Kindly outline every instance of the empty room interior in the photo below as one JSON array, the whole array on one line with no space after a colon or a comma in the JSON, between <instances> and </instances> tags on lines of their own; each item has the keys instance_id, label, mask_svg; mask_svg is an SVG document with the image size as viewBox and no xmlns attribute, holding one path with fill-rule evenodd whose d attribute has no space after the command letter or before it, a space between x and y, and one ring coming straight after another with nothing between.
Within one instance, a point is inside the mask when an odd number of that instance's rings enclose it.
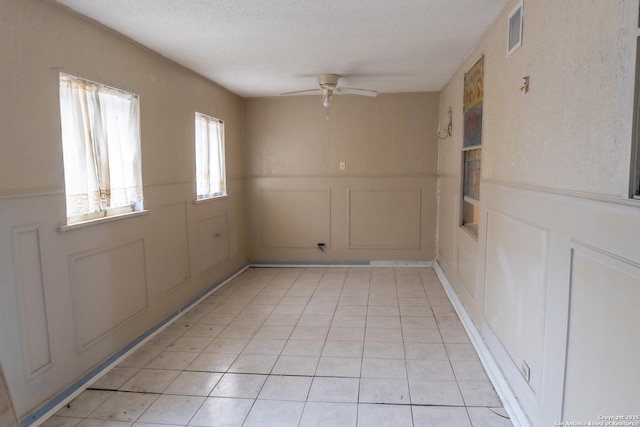
<instances>
[{"instance_id":1,"label":"empty room interior","mask_svg":"<svg viewBox=\"0 0 640 427\"><path fill-rule=\"evenodd\" d=\"M0 0L0 426L212 426L384 426L535 427L569 425L640 425L640 277L639 0L546 0L311 2Z\"/></svg>"}]
</instances>

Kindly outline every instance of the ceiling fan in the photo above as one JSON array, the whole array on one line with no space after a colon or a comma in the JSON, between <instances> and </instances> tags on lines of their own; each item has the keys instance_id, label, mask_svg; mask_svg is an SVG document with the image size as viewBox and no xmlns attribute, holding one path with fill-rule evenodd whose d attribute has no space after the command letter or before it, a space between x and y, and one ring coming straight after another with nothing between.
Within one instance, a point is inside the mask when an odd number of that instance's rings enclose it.
<instances>
[{"instance_id":1,"label":"ceiling fan","mask_svg":"<svg viewBox=\"0 0 640 427\"><path fill-rule=\"evenodd\" d=\"M378 92L373 90L355 88L345 87L338 87L337 85L340 76L336 74L322 74L318 76L318 81L320 88L314 89L282 93L281 96L304 95L322 95L324 108L329 106L329 102L334 94L345 94L360 95L372 97L376 96Z\"/></svg>"}]
</instances>

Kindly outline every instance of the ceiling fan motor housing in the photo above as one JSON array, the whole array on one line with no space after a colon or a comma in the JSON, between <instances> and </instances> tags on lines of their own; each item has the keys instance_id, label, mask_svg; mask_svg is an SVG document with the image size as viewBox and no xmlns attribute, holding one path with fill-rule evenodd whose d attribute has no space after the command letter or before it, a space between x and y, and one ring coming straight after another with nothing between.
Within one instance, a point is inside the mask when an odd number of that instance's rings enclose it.
<instances>
[{"instance_id":1,"label":"ceiling fan motor housing","mask_svg":"<svg viewBox=\"0 0 640 427\"><path fill-rule=\"evenodd\" d=\"M322 74L318 76L318 81L321 88L326 89L332 90L336 88L338 82L339 76L335 74Z\"/></svg>"}]
</instances>

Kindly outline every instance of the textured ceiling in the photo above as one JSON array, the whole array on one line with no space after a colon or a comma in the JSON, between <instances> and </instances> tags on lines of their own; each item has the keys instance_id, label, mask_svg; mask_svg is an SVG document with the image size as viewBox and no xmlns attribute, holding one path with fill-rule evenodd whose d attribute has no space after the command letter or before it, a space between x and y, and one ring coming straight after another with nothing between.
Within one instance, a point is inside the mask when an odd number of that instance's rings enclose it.
<instances>
[{"instance_id":1,"label":"textured ceiling","mask_svg":"<svg viewBox=\"0 0 640 427\"><path fill-rule=\"evenodd\" d=\"M272 96L283 92L317 88L317 74L332 73L341 75L340 86L360 87L385 92L438 91L443 87L505 5L507 0L235 0L56 0L57 2L118 32L244 97Z\"/></svg>"}]
</instances>

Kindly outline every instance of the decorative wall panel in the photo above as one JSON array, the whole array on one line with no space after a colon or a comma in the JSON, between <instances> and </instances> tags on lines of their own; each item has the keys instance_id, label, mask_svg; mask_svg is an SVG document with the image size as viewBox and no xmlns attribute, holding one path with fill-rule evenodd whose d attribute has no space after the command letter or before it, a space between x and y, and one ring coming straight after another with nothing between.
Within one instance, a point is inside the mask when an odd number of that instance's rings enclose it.
<instances>
[{"instance_id":1,"label":"decorative wall panel","mask_svg":"<svg viewBox=\"0 0 640 427\"><path fill-rule=\"evenodd\" d=\"M158 240L161 263L164 272L163 277L164 282L163 286L165 293L169 292L179 286L190 278L190 259L186 207L186 203L177 203L169 205L163 206L158 210L160 226Z\"/></svg>"},{"instance_id":2,"label":"decorative wall panel","mask_svg":"<svg viewBox=\"0 0 640 427\"><path fill-rule=\"evenodd\" d=\"M464 286L474 299L476 298L475 291L476 293L477 279L477 269L478 263L476 254L472 251L460 246L458 248L457 270L457 274Z\"/></svg>"},{"instance_id":3,"label":"decorative wall panel","mask_svg":"<svg viewBox=\"0 0 640 427\"><path fill-rule=\"evenodd\" d=\"M202 271L208 271L229 258L229 253L228 220L227 213L209 218L200 221L199 226L199 233L202 262Z\"/></svg>"},{"instance_id":4,"label":"decorative wall panel","mask_svg":"<svg viewBox=\"0 0 640 427\"><path fill-rule=\"evenodd\" d=\"M107 246L70 256L71 279L74 297L77 349L82 350L139 314L148 307L145 248L143 238Z\"/></svg>"},{"instance_id":5,"label":"decorative wall panel","mask_svg":"<svg viewBox=\"0 0 640 427\"><path fill-rule=\"evenodd\" d=\"M261 226L262 247L289 248L316 248L318 243L325 243L326 247L330 247L331 213L331 194L329 189L262 189L261 196L262 221Z\"/></svg>"},{"instance_id":6,"label":"decorative wall panel","mask_svg":"<svg viewBox=\"0 0 640 427\"><path fill-rule=\"evenodd\" d=\"M574 241L572 248L571 279L571 292L563 420L598 421L598 416L617 415L639 415L640 373L638 366L638 356L640 352L640 344L638 328L640 324L640 265L597 248ZM638 423L637 419L619 419L618 422Z\"/></svg>"},{"instance_id":7,"label":"decorative wall panel","mask_svg":"<svg viewBox=\"0 0 640 427\"><path fill-rule=\"evenodd\" d=\"M417 188L401 188L399 189L349 189L348 219L349 235L349 248L370 248L420 250L421 224L421 190Z\"/></svg>"},{"instance_id":8,"label":"decorative wall panel","mask_svg":"<svg viewBox=\"0 0 640 427\"><path fill-rule=\"evenodd\" d=\"M15 270L16 283L18 287L17 293L19 300L19 310L21 310L21 322L23 330L23 345L27 364L26 368L28 377L35 375L49 367L52 361L50 343L49 322L47 310L47 303L41 254L39 225L12 228L14 266Z\"/></svg>"},{"instance_id":9,"label":"decorative wall panel","mask_svg":"<svg viewBox=\"0 0 640 427\"><path fill-rule=\"evenodd\" d=\"M536 392L541 378L544 331L547 263L548 265L548 245L549 235L546 230L512 217L490 210L487 214L487 227L484 314L489 324L513 360L516 366L521 367L524 361L530 368L530 387Z\"/></svg>"}]
</instances>

